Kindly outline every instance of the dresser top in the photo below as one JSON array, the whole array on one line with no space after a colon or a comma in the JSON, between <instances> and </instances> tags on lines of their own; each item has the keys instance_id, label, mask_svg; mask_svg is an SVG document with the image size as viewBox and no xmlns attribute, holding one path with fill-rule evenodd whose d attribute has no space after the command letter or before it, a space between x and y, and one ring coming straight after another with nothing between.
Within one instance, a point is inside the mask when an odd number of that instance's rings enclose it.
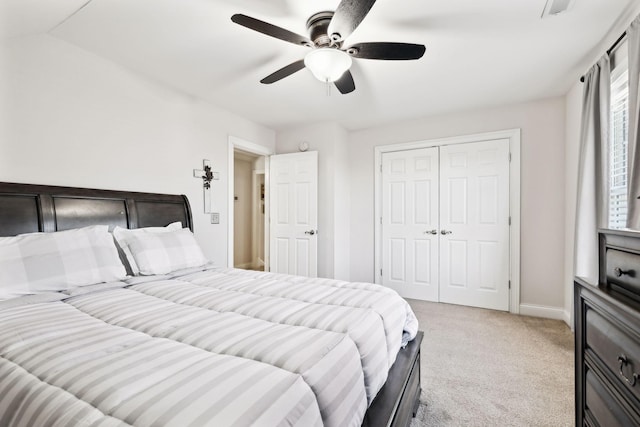
<instances>
[{"instance_id":1,"label":"dresser top","mask_svg":"<svg viewBox=\"0 0 640 427\"><path fill-rule=\"evenodd\" d=\"M636 238L640 239L640 230L626 229L614 229L602 228L597 231L602 234L615 235L627 236Z\"/></svg>"}]
</instances>

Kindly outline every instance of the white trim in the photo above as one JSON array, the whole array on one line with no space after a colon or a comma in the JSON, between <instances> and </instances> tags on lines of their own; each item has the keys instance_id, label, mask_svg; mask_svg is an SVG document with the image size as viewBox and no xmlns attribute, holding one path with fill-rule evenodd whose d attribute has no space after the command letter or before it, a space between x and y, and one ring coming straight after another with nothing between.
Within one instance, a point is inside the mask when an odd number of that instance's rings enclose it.
<instances>
[{"instance_id":1,"label":"white trim","mask_svg":"<svg viewBox=\"0 0 640 427\"><path fill-rule=\"evenodd\" d=\"M539 305L531 304L520 304L520 314L522 315L535 317L546 318L557 320L567 321L565 319L566 313L563 307L555 307Z\"/></svg>"},{"instance_id":2,"label":"white trim","mask_svg":"<svg viewBox=\"0 0 640 427\"><path fill-rule=\"evenodd\" d=\"M521 133L520 129L515 129L504 133L510 133L510 151L511 155L510 174L510 215L511 219L510 236L510 277L511 283L510 308L510 312L514 314L520 314L520 286L521 278L520 274L521 224Z\"/></svg>"},{"instance_id":3,"label":"white trim","mask_svg":"<svg viewBox=\"0 0 640 427\"><path fill-rule=\"evenodd\" d=\"M261 145L253 143L231 135L228 138L228 223L227 238L228 246L227 267L234 268L234 170L234 151L238 149L262 156L265 156L265 189L268 188L269 178L269 156L276 154L273 150ZM265 192L265 242L269 241L269 193ZM268 252L268 244L265 243L265 270L268 270L269 253Z\"/></svg>"},{"instance_id":4,"label":"white trim","mask_svg":"<svg viewBox=\"0 0 640 427\"><path fill-rule=\"evenodd\" d=\"M252 194L251 213L252 217L251 222L253 236L256 236L259 228L260 220L260 206L261 198L257 183L258 183L258 175L265 175L265 170L252 170ZM260 248L255 238L252 238L251 256L253 266L259 266L261 261L264 265L264 260L259 257ZM263 234L267 235L264 221L262 225ZM265 187L264 193L266 198L267 191ZM263 253L265 244L267 243L263 242ZM266 210L264 214L266 217Z\"/></svg>"},{"instance_id":5,"label":"white trim","mask_svg":"<svg viewBox=\"0 0 640 427\"><path fill-rule=\"evenodd\" d=\"M510 214L511 218L510 239L510 277L511 283L509 311L514 314L519 314L521 309L520 300L520 195L521 184L520 180L521 168L521 129L513 129L452 137L379 146L374 148L375 160L374 221L375 225L374 236L375 245L374 266L374 281L378 284L382 283L380 272L382 265L381 253L382 249L380 220L382 212L381 181L381 166L383 153L457 144L477 142L499 139L509 139L511 157L510 170Z\"/></svg>"},{"instance_id":6,"label":"white trim","mask_svg":"<svg viewBox=\"0 0 640 427\"><path fill-rule=\"evenodd\" d=\"M275 154L275 152L267 147L251 142L242 139L229 134L228 139L230 145L233 144L233 149L240 149L254 154L268 156Z\"/></svg>"}]
</instances>

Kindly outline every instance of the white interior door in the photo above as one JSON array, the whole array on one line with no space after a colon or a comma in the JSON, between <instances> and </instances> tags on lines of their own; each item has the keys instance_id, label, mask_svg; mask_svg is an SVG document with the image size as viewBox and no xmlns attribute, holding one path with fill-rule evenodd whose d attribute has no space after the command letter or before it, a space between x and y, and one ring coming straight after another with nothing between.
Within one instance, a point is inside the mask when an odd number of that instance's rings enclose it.
<instances>
[{"instance_id":1,"label":"white interior door","mask_svg":"<svg viewBox=\"0 0 640 427\"><path fill-rule=\"evenodd\" d=\"M318 161L317 152L305 152L270 156L270 163L270 271L272 272L317 277L317 213Z\"/></svg>"},{"instance_id":2,"label":"white interior door","mask_svg":"<svg viewBox=\"0 0 640 427\"><path fill-rule=\"evenodd\" d=\"M509 140L503 139L490 141L444 146L440 148L440 301L443 302L509 311Z\"/></svg>"},{"instance_id":3,"label":"white interior door","mask_svg":"<svg viewBox=\"0 0 640 427\"><path fill-rule=\"evenodd\" d=\"M438 301L438 230L438 148L425 148L421 149L384 153L382 157L382 184L383 188L382 211L382 284L396 290L405 297L434 301Z\"/></svg>"}]
</instances>

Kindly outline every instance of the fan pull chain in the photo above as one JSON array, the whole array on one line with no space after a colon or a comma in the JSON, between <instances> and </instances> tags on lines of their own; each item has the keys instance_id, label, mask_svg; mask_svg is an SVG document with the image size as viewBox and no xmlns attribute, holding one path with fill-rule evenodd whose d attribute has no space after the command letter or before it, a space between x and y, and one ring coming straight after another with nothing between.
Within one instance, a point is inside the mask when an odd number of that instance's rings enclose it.
<instances>
[{"instance_id":1,"label":"fan pull chain","mask_svg":"<svg viewBox=\"0 0 640 427\"><path fill-rule=\"evenodd\" d=\"M328 80L324 83L326 83L326 96L329 97L331 96L331 85L329 81Z\"/></svg>"}]
</instances>

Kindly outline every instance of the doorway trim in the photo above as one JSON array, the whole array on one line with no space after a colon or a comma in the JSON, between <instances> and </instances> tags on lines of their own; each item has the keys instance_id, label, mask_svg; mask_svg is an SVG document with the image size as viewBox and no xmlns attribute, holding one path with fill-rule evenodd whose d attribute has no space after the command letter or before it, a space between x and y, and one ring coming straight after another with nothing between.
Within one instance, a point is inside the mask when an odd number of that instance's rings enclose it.
<instances>
[{"instance_id":1,"label":"doorway trim","mask_svg":"<svg viewBox=\"0 0 640 427\"><path fill-rule=\"evenodd\" d=\"M382 252L382 181L381 177L382 165L382 154L391 152L477 142L500 139L508 139L510 150L509 187L509 213L511 221L509 244L509 274L510 282L509 313L520 314L520 202L521 180L521 130L518 128L499 131L427 140L393 144L374 147L375 159L374 222L375 226L374 235L375 248L374 269L375 283L381 284Z\"/></svg>"},{"instance_id":2,"label":"doorway trim","mask_svg":"<svg viewBox=\"0 0 640 427\"><path fill-rule=\"evenodd\" d=\"M263 183L264 189L262 193L258 187L259 175L263 175L263 182L266 175L266 169L260 170L252 170L252 192L251 196L252 200L252 217L251 219L252 235L256 236L259 228L260 220L260 209L255 209L262 206L263 215L266 220L267 215L266 208L266 198L268 193L265 182ZM256 263L259 259L260 248L254 237L252 240L251 254L252 252L252 264L253 268L259 267ZM263 241L263 258L262 259L264 272L270 270L266 264L266 258L268 255L268 251L264 251L268 243ZM263 220L262 229L263 240L269 235L266 227L266 221ZM261 198L261 194L264 194L264 199Z\"/></svg>"},{"instance_id":3,"label":"doorway trim","mask_svg":"<svg viewBox=\"0 0 640 427\"><path fill-rule=\"evenodd\" d=\"M234 154L237 149L261 156L265 156L265 188L268 188L269 180L269 156L275 154L274 150L264 146L230 135L229 134L228 139L228 198L227 202L228 206L228 222L227 239L228 245L227 252L227 265L230 269L234 267L234 191L235 187L234 176ZM269 192L265 192L265 243L269 241ZM265 271L268 271L269 253L267 247L265 247Z\"/></svg>"}]
</instances>

